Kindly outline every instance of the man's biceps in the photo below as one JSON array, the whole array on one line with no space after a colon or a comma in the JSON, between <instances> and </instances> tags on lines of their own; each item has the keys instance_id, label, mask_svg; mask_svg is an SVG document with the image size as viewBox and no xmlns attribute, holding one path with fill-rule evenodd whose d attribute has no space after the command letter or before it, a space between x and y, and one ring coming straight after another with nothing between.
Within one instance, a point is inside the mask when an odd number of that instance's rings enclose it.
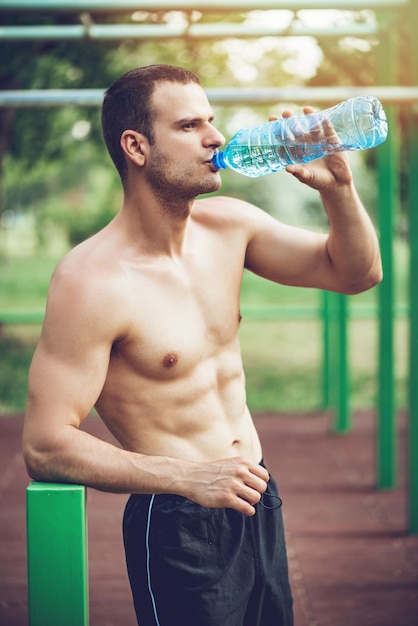
<instances>
[{"instance_id":1,"label":"man's biceps","mask_svg":"<svg viewBox=\"0 0 418 626\"><path fill-rule=\"evenodd\" d=\"M107 369L110 357L111 347L106 344L80 344L76 341L65 342L57 340L53 342L40 342L34 356L34 362L40 361L42 367L49 368L56 371L65 370L77 372L82 370L99 372L101 368Z\"/></svg>"},{"instance_id":2,"label":"man's biceps","mask_svg":"<svg viewBox=\"0 0 418 626\"><path fill-rule=\"evenodd\" d=\"M49 428L56 432L61 431L62 426L72 426L78 428L93 408L102 389L100 385L94 386L86 383L81 376L64 378L56 376L50 378L49 382L44 379L40 381L30 381L28 395L28 399L26 411L26 422L36 424L41 436L43 427L43 435L47 435Z\"/></svg>"},{"instance_id":3,"label":"man's biceps","mask_svg":"<svg viewBox=\"0 0 418 626\"><path fill-rule=\"evenodd\" d=\"M45 355L41 353L34 356L29 375L29 390L41 393L47 392L48 397L55 395L67 398L92 398L96 399L103 386L106 376L108 362L107 358L87 358L77 359L61 357L57 355Z\"/></svg>"}]
</instances>

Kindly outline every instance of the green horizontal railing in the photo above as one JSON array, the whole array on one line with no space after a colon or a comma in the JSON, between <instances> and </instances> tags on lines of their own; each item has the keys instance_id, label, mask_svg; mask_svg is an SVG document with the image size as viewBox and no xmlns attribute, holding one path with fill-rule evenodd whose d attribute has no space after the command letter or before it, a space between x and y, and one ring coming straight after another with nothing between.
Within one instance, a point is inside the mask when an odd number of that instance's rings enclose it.
<instances>
[{"instance_id":1,"label":"green horizontal railing","mask_svg":"<svg viewBox=\"0 0 418 626\"><path fill-rule=\"evenodd\" d=\"M11 325L18 324L42 324L44 317L44 311L0 311L0 325L5 324Z\"/></svg>"},{"instance_id":2,"label":"green horizontal railing","mask_svg":"<svg viewBox=\"0 0 418 626\"><path fill-rule=\"evenodd\" d=\"M241 313L243 317L252 320L292 320L321 319L324 315L324 311L322 303L317 305L313 305L275 306L262 306L258 307L250 306L245 306L241 307ZM44 311L0 311L0 325L42 324L44 317ZM350 319L365 319L376 318L378 315L378 307L374 304L350 305L347 308L347 317ZM394 307L395 317L407 317L409 313L409 309L407 303L399 303Z\"/></svg>"}]
</instances>

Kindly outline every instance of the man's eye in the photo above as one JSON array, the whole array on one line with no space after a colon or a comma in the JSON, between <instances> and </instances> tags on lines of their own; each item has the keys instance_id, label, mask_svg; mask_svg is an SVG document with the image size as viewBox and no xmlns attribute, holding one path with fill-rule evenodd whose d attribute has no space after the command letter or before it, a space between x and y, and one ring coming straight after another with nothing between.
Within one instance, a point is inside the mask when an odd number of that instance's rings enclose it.
<instances>
[{"instance_id":1,"label":"man's eye","mask_svg":"<svg viewBox=\"0 0 418 626\"><path fill-rule=\"evenodd\" d=\"M184 123L183 128L187 130L192 129L196 127L196 124L194 122L190 122L190 123L185 124Z\"/></svg>"}]
</instances>

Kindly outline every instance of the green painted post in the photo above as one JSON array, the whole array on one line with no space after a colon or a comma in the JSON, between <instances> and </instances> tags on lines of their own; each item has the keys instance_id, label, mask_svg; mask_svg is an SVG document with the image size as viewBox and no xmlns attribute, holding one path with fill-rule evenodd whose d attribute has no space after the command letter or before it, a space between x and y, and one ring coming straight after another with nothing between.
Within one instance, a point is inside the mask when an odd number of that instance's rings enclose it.
<instances>
[{"instance_id":1,"label":"green painted post","mask_svg":"<svg viewBox=\"0 0 418 626\"><path fill-rule=\"evenodd\" d=\"M338 409L339 399L339 345L338 322L338 305L337 301L338 295L333 292L328 292L328 304L329 326L329 405L335 413Z\"/></svg>"},{"instance_id":2,"label":"green painted post","mask_svg":"<svg viewBox=\"0 0 418 626\"><path fill-rule=\"evenodd\" d=\"M330 295L328 291L323 291L318 293L320 293L322 297L322 326L323 330L322 337L322 408L329 408L331 404L331 370L330 355L331 351L330 342Z\"/></svg>"},{"instance_id":3,"label":"green painted post","mask_svg":"<svg viewBox=\"0 0 418 626\"><path fill-rule=\"evenodd\" d=\"M399 161L397 123L397 112L394 106L385 107L389 128L388 140L377 150L378 175L379 233L384 277L378 291L379 319L379 358L378 381L378 418L376 447L377 467L377 486L382 489L394 488L396 481L396 413L394 403L394 285L393 258L394 218L398 200L398 165ZM397 72L397 32L390 20L390 16L382 16L380 43L378 53L378 76L381 82L396 84Z\"/></svg>"},{"instance_id":4,"label":"green painted post","mask_svg":"<svg viewBox=\"0 0 418 626\"><path fill-rule=\"evenodd\" d=\"M410 532L418 534L418 181L416 169L418 161L418 102L411 106L409 114L408 136L409 140L408 149L409 173L409 226L410 248L410 271L409 283L410 298L410 349L409 392L409 492L408 515ZM418 84L418 43L417 39L418 25L418 5L416 0L411 0L408 16L410 27L410 54L409 58L411 83Z\"/></svg>"},{"instance_id":5,"label":"green painted post","mask_svg":"<svg viewBox=\"0 0 418 626\"><path fill-rule=\"evenodd\" d=\"M335 432L340 433L344 433L350 430L351 424L351 420L349 406L349 376L348 353L348 337L347 304L347 296L338 293L338 349L338 401L336 417L334 427Z\"/></svg>"},{"instance_id":6,"label":"green painted post","mask_svg":"<svg viewBox=\"0 0 418 626\"><path fill-rule=\"evenodd\" d=\"M334 432L341 433L348 431L350 427L348 367L347 330L347 296L331 292L324 292L323 297L323 406L332 408L335 412L335 417L333 427Z\"/></svg>"},{"instance_id":7,"label":"green painted post","mask_svg":"<svg viewBox=\"0 0 418 626\"><path fill-rule=\"evenodd\" d=\"M333 407L335 411L335 417L332 429L336 433L344 433L350 430L351 422L349 405L348 358L348 334L347 330L348 326L347 317L347 296L335 293L331 295L333 302L333 311L332 315L334 328L332 335L334 344L331 366L332 370L332 387Z\"/></svg>"},{"instance_id":8,"label":"green painted post","mask_svg":"<svg viewBox=\"0 0 418 626\"><path fill-rule=\"evenodd\" d=\"M33 482L28 485L26 493L27 513L28 604L29 626L88 626L88 572L87 555L86 490L84 486L67 484L57 484Z\"/></svg>"}]
</instances>

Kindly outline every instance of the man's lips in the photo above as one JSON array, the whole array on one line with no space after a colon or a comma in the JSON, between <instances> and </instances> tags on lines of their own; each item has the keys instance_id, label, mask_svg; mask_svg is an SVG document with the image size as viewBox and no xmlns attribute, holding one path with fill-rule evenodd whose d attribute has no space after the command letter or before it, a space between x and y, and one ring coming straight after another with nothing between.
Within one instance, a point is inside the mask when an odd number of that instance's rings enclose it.
<instances>
[{"instance_id":1,"label":"man's lips","mask_svg":"<svg viewBox=\"0 0 418 626\"><path fill-rule=\"evenodd\" d=\"M211 168L214 172L218 172L219 170L214 164L212 160L213 159L213 155L211 158L205 161Z\"/></svg>"}]
</instances>

